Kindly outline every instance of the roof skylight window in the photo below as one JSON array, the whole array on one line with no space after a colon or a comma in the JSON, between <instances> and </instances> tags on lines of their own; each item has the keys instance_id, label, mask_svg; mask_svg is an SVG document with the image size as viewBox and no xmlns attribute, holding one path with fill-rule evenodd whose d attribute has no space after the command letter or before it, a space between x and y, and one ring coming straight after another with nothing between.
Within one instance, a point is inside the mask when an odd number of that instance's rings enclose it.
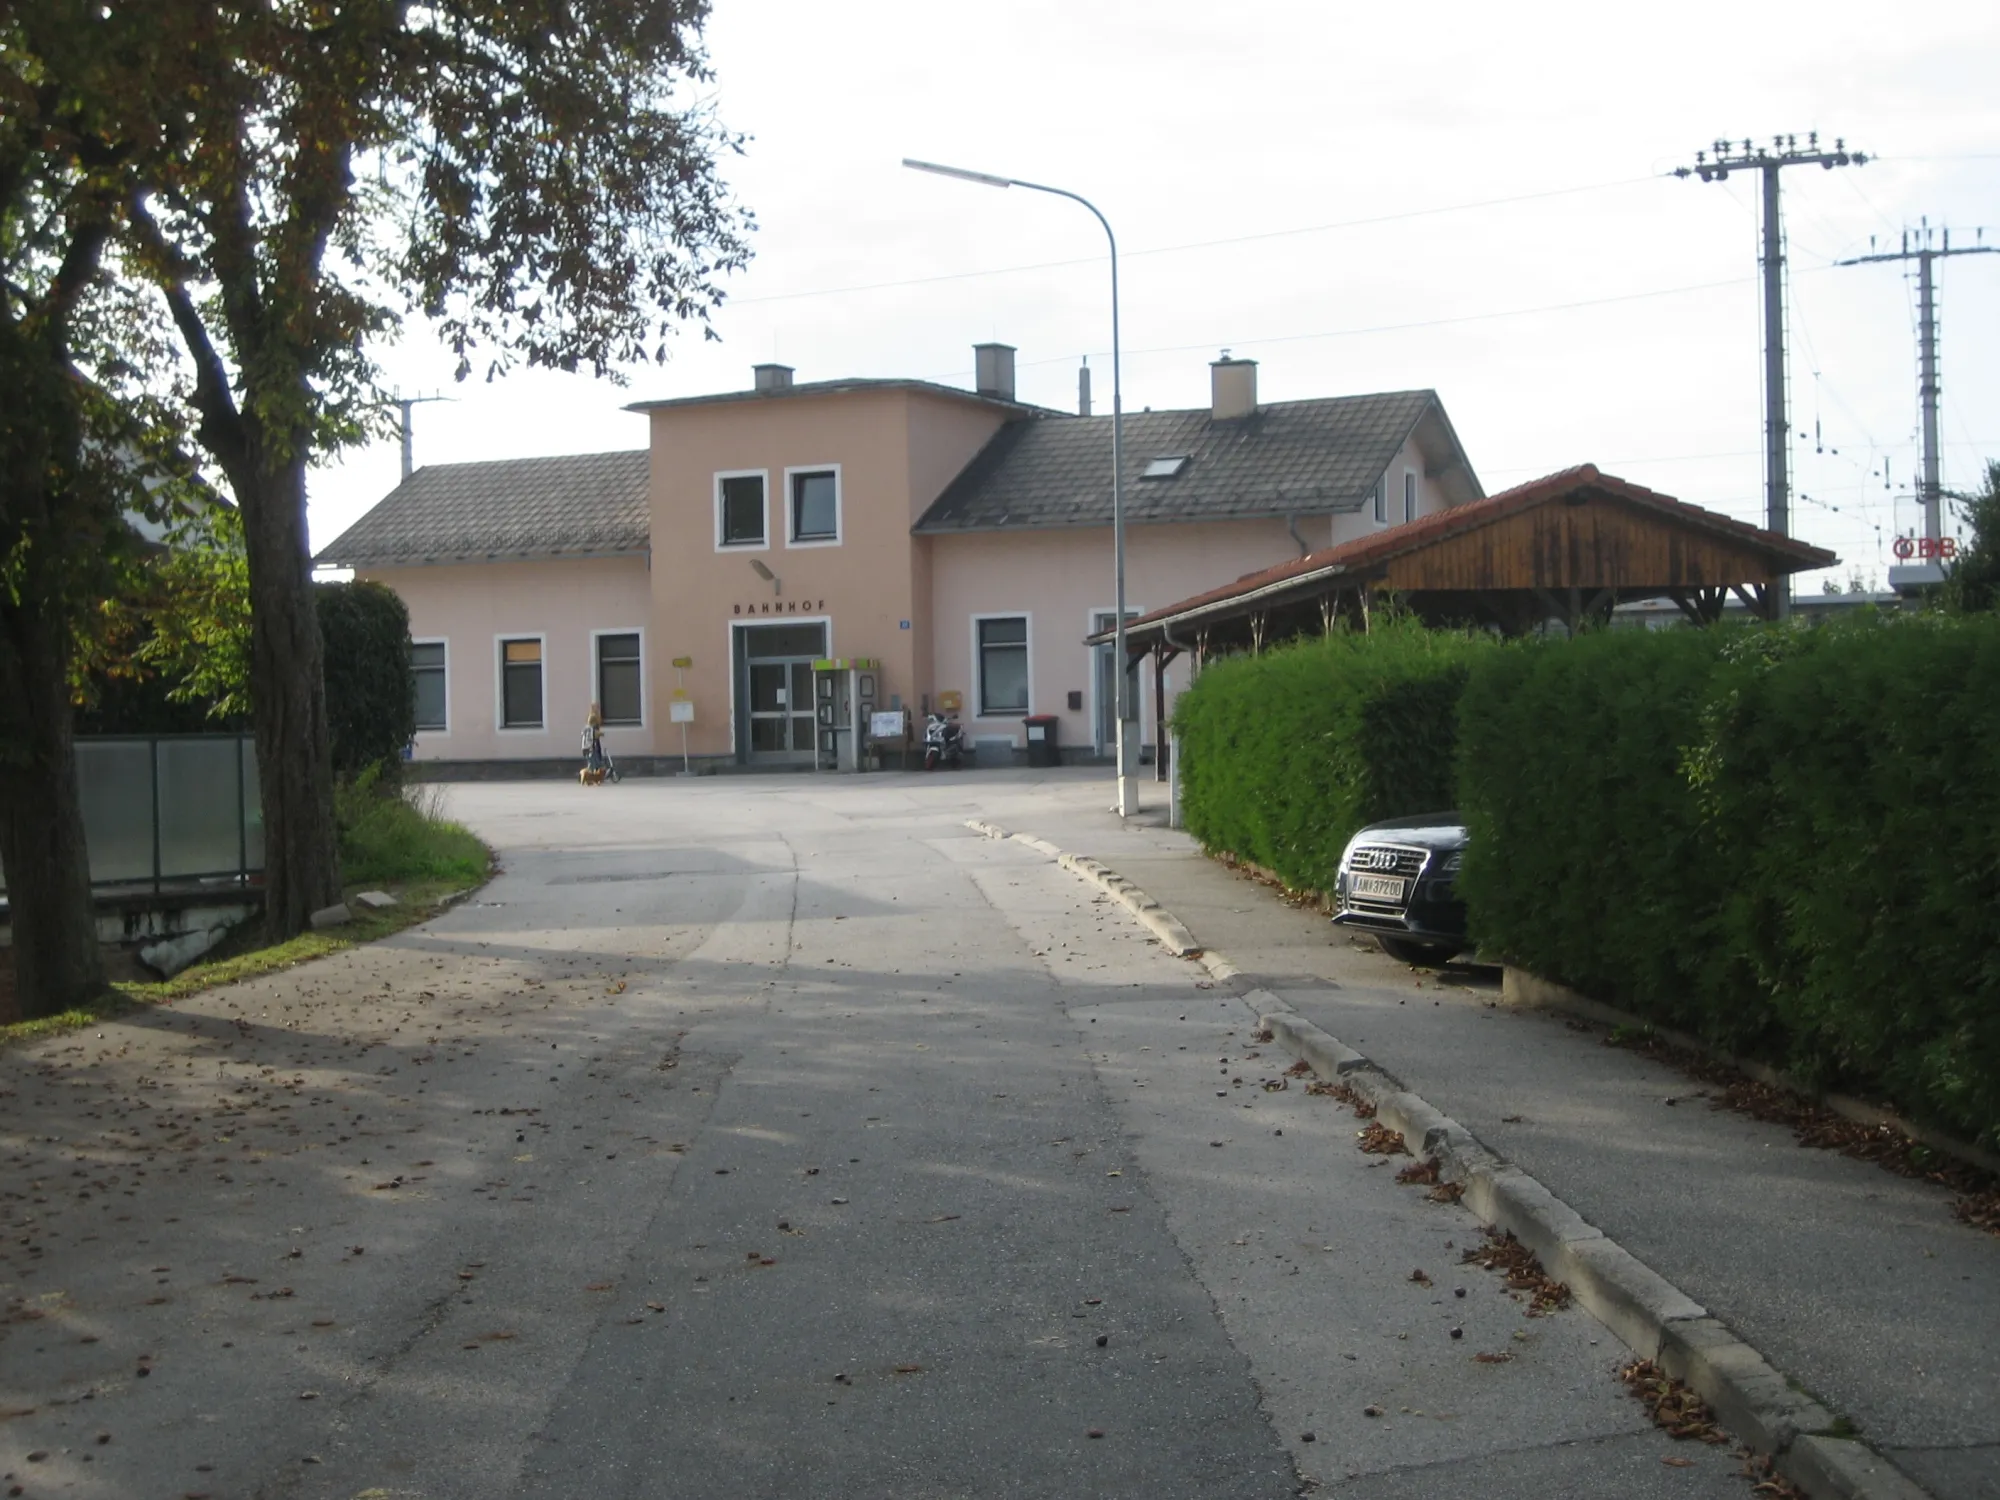
<instances>
[{"instance_id":1,"label":"roof skylight window","mask_svg":"<svg viewBox=\"0 0 2000 1500\"><path fill-rule=\"evenodd\" d=\"M1185 454L1156 456L1149 461L1141 477L1145 479L1163 479L1175 477L1183 470L1189 460L1189 455Z\"/></svg>"}]
</instances>

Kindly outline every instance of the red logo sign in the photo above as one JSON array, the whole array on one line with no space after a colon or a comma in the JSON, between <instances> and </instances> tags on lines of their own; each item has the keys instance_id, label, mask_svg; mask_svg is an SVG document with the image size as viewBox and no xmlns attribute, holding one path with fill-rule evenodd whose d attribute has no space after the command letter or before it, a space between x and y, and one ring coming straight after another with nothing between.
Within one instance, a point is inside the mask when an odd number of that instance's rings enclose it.
<instances>
[{"instance_id":1,"label":"red logo sign","mask_svg":"<svg viewBox=\"0 0 2000 1500\"><path fill-rule=\"evenodd\" d=\"M1916 558L1924 560L1952 560L1958 558L1957 540L1949 537L1937 539L1927 538L1898 537L1893 544L1894 555L1901 560Z\"/></svg>"}]
</instances>

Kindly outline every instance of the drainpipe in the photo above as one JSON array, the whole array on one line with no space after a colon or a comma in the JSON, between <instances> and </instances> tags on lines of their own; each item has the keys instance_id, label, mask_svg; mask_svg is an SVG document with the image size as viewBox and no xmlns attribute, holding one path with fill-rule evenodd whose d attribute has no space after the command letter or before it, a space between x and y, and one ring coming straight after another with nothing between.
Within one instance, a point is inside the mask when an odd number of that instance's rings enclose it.
<instances>
[{"instance_id":1,"label":"drainpipe","mask_svg":"<svg viewBox=\"0 0 2000 1500\"><path fill-rule=\"evenodd\" d=\"M1296 516L1287 515L1287 528L1290 535L1299 548L1300 557L1309 555L1311 548L1298 530Z\"/></svg>"}]
</instances>

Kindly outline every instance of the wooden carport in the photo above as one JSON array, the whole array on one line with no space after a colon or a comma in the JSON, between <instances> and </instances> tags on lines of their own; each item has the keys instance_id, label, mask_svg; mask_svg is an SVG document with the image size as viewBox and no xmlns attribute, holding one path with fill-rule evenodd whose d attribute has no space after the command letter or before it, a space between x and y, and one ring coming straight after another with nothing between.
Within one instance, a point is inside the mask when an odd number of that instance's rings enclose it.
<instances>
[{"instance_id":1,"label":"wooden carport","mask_svg":"<svg viewBox=\"0 0 2000 1500\"><path fill-rule=\"evenodd\" d=\"M1168 662L1187 651L1199 661L1216 652L1252 650L1299 635L1330 632L1338 620L1366 629L1376 601L1389 594L1427 623L1487 627L1518 636L1559 620L1570 631L1608 620L1615 605L1640 599L1671 598L1696 625L1716 621L1731 593L1761 617L1772 618L1786 576L1835 564L1832 552L1716 514L1584 465L1270 568L1137 618L1127 625L1128 654L1153 657L1156 705L1164 705L1160 679ZM1162 723L1155 743L1167 742Z\"/></svg>"}]
</instances>

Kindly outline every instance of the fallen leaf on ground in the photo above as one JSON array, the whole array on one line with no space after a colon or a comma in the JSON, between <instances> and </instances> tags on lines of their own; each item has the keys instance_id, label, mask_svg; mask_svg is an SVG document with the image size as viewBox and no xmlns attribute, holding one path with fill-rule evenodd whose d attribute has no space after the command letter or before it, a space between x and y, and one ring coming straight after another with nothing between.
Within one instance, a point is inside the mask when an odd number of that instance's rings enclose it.
<instances>
[{"instance_id":1,"label":"fallen leaf on ground","mask_svg":"<svg viewBox=\"0 0 2000 1500\"><path fill-rule=\"evenodd\" d=\"M1365 1154L1383 1155L1408 1154L1407 1148L1401 1135L1376 1121L1370 1121L1357 1135L1357 1146Z\"/></svg>"},{"instance_id":2,"label":"fallen leaf on ground","mask_svg":"<svg viewBox=\"0 0 2000 1500\"><path fill-rule=\"evenodd\" d=\"M1503 1232L1489 1227L1483 1230L1483 1243L1463 1253L1461 1262L1502 1273L1509 1290L1530 1293L1528 1313L1531 1317L1549 1314L1568 1306L1573 1297L1568 1286L1549 1276L1533 1253L1509 1231Z\"/></svg>"},{"instance_id":3,"label":"fallen leaf on ground","mask_svg":"<svg viewBox=\"0 0 2000 1500\"><path fill-rule=\"evenodd\" d=\"M1693 1439L1714 1445L1726 1443L1729 1439L1715 1423L1715 1415L1705 1402L1682 1382L1667 1375L1652 1360L1636 1360L1619 1369L1619 1378L1647 1408L1654 1423L1679 1440Z\"/></svg>"}]
</instances>

